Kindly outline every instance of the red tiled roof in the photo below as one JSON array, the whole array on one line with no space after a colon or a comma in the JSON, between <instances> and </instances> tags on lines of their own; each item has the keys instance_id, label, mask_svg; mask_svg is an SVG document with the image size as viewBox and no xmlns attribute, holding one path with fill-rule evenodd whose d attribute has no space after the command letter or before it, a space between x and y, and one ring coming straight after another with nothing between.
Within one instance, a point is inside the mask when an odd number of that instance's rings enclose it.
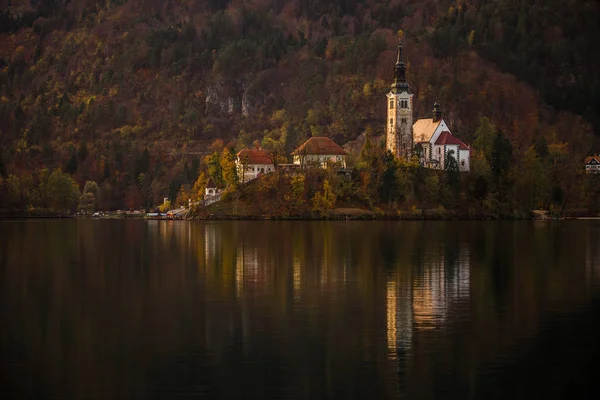
<instances>
[{"instance_id":1,"label":"red tiled roof","mask_svg":"<svg viewBox=\"0 0 600 400\"><path fill-rule=\"evenodd\" d=\"M591 162L592 160L596 160L597 163L600 163L600 156L596 155L592 155L594 156L590 156L586 157L585 162L585 164L587 164Z\"/></svg>"},{"instance_id":2,"label":"red tiled roof","mask_svg":"<svg viewBox=\"0 0 600 400\"><path fill-rule=\"evenodd\" d=\"M464 150L470 150L469 146L468 146L463 142L459 139L454 136L449 132L447 131L443 131L438 138L435 143L437 145L451 144L452 145L459 145L459 149Z\"/></svg>"},{"instance_id":3,"label":"red tiled roof","mask_svg":"<svg viewBox=\"0 0 600 400\"><path fill-rule=\"evenodd\" d=\"M247 164L273 165L273 162L268 156L267 152L261 149L244 149L239 151L237 155L239 161L242 157L246 159Z\"/></svg>"},{"instance_id":4,"label":"red tiled roof","mask_svg":"<svg viewBox=\"0 0 600 400\"><path fill-rule=\"evenodd\" d=\"M312 137L305 142L290 154L295 155L347 155L343 148L335 143L330 139L326 137Z\"/></svg>"}]
</instances>

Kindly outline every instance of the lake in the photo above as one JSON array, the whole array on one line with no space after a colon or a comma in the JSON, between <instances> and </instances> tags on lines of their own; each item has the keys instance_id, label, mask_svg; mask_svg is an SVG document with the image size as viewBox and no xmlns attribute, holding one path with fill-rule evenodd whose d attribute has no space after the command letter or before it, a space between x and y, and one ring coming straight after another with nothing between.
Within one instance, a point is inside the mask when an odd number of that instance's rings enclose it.
<instances>
[{"instance_id":1,"label":"lake","mask_svg":"<svg viewBox=\"0 0 600 400\"><path fill-rule=\"evenodd\" d=\"M78 220L0 220L0 393L3 398L124 398L391 399L463 399L600 398L600 220L570 221L475 222L367 221L334 222Z\"/></svg>"}]
</instances>

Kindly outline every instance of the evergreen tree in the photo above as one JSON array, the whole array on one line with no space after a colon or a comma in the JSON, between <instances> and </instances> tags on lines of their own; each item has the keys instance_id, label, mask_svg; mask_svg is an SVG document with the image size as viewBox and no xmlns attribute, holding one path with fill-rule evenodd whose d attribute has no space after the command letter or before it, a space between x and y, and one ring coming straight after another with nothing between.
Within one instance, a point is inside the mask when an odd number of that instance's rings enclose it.
<instances>
[{"instance_id":1,"label":"evergreen tree","mask_svg":"<svg viewBox=\"0 0 600 400\"><path fill-rule=\"evenodd\" d=\"M75 152L72 152L72 154L70 158L65 167L65 171L66 173L71 175L76 172L77 168L78 168L78 164Z\"/></svg>"},{"instance_id":2,"label":"evergreen tree","mask_svg":"<svg viewBox=\"0 0 600 400\"><path fill-rule=\"evenodd\" d=\"M495 136L492 148L491 157L491 170L493 175L497 180L504 175L509 168L512 160L512 155L513 149L509 139L500 129Z\"/></svg>"}]
</instances>

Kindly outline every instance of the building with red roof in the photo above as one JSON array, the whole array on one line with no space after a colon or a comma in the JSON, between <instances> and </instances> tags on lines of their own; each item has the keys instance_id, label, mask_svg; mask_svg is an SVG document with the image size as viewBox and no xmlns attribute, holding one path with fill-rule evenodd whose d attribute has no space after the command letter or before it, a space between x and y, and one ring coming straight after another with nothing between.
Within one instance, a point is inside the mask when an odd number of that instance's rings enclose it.
<instances>
[{"instance_id":1,"label":"building with red roof","mask_svg":"<svg viewBox=\"0 0 600 400\"><path fill-rule=\"evenodd\" d=\"M456 160L460 171L469 171L470 167L470 147L452 134L447 124L441 117L442 114L440 105L436 101L433 111L433 115L431 119L420 119L415 122L413 126L413 141L415 148L419 149L419 153L421 164L429 168L444 169L450 156Z\"/></svg>"},{"instance_id":2,"label":"building with red roof","mask_svg":"<svg viewBox=\"0 0 600 400\"><path fill-rule=\"evenodd\" d=\"M600 174L600 156L595 154L592 156L586 157L585 162L586 173L595 173Z\"/></svg>"},{"instance_id":3,"label":"building with red roof","mask_svg":"<svg viewBox=\"0 0 600 400\"><path fill-rule=\"evenodd\" d=\"M345 150L330 139L326 137L311 137L291 153L293 157L294 163L303 167L312 165L319 166L323 168L330 164L336 164L342 168L346 168L346 158L347 154Z\"/></svg>"},{"instance_id":4,"label":"building with red roof","mask_svg":"<svg viewBox=\"0 0 600 400\"><path fill-rule=\"evenodd\" d=\"M238 174L240 181L245 182L252 180L263 174L274 171L274 164L267 151L260 149L243 149L237 153L236 163Z\"/></svg>"},{"instance_id":5,"label":"building with red roof","mask_svg":"<svg viewBox=\"0 0 600 400\"><path fill-rule=\"evenodd\" d=\"M386 148L396 156L407 160L411 159L416 150L420 159L421 165L432 168L445 169L448 157L452 157L456 160L461 171L468 171L470 167L470 148L457 138L453 136L445 121L441 117L442 113L440 105L436 102L434 106L432 118L420 119L413 123L413 95L407 80L407 69L403 57L403 48L401 43L398 47L398 55L394 70L394 81L387 95Z\"/></svg>"}]
</instances>

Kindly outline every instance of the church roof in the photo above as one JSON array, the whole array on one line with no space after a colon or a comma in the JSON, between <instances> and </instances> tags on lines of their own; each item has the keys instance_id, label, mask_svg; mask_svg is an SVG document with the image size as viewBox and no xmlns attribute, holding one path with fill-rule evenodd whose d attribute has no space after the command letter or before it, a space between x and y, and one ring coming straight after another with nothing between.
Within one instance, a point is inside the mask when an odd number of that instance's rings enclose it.
<instances>
[{"instance_id":1,"label":"church roof","mask_svg":"<svg viewBox=\"0 0 600 400\"><path fill-rule=\"evenodd\" d=\"M347 153L340 146L335 143L330 139L326 137L312 137L305 142L301 145L295 150L290 154L295 155L346 155Z\"/></svg>"},{"instance_id":2,"label":"church roof","mask_svg":"<svg viewBox=\"0 0 600 400\"><path fill-rule=\"evenodd\" d=\"M216 188L216 186L212 178L209 178L209 179L206 185L206 188Z\"/></svg>"},{"instance_id":3,"label":"church roof","mask_svg":"<svg viewBox=\"0 0 600 400\"><path fill-rule=\"evenodd\" d=\"M237 153L238 160L245 157L245 161L249 164L269 165L273 164L272 160L268 156L267 152L261 149L242 149Z\"/></svg>"},{"instance_id":4,"label":"church roof","mask_svg":"<svg viewBox=\"0 0 600 400\"><path fill-rule=\"evenodd\" d=\"M443 131L438 138L435 143L437 145L446 145L444 144L458 145L460 150L469 150L469 146L468 146L463 142L459 139L454 136L448 131Z\"/></svg>"},{"instance_id":5,"label":"church roof","mask_svg":"<svg viewBox=\"0 0 600 400\"><path fill-rule=\"evenodd\" d=\"M414 143L426 142L430 141L431 138L442 120L435 122L431 119L420 119L416 121L413 125L413 139Z\"/></svg>"}]
</instances>

